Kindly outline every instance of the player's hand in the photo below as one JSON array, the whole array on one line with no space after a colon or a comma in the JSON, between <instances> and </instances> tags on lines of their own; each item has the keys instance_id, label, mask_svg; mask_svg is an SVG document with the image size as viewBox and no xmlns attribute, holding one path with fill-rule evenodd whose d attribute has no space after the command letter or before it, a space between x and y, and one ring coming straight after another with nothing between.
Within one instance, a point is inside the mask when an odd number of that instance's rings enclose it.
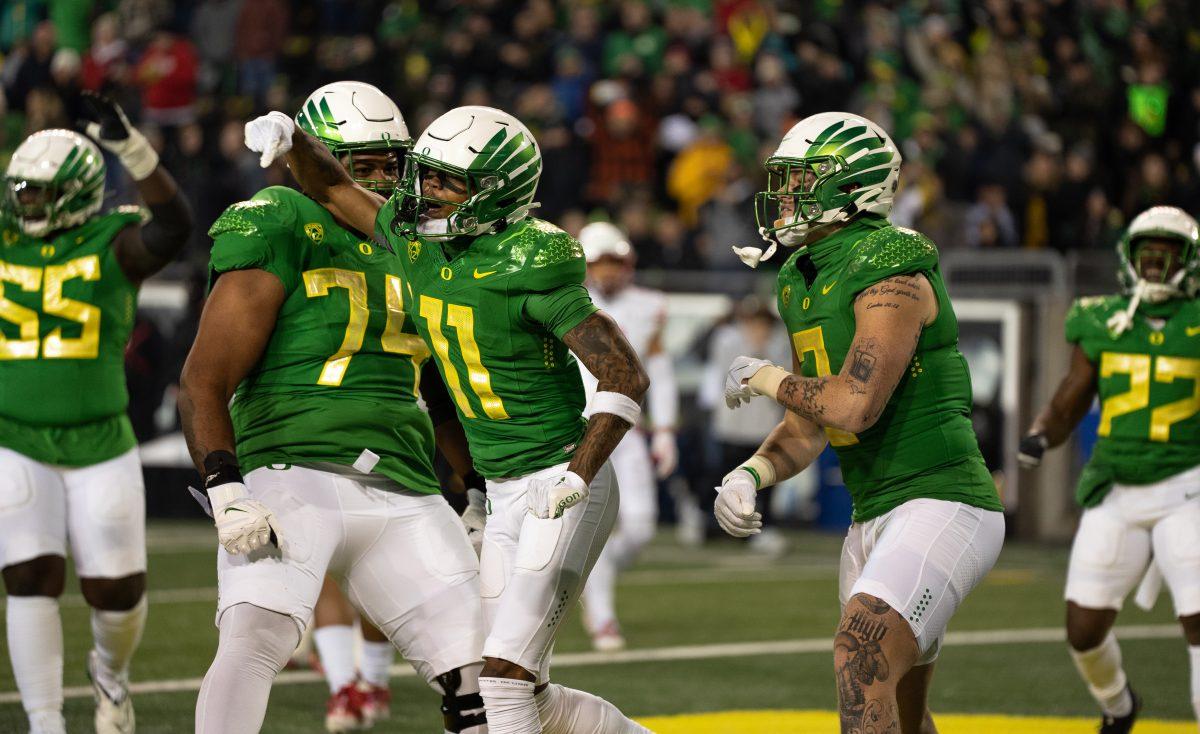
<instances>
[{"instance_id":1,"label":"player's hand","mask_svg":"<svg viewBox=\"0 0 1200 734\"><path fill-rule=\"evenodd\" d=\"M231 554L248 554L271 543L282 548L282 539L278 531L273 514L262 502L252 499L247 495L245 485L239 482L229 482L212 487L207 490L213 508L214 518L220 544Z\"/></svg>"},{"instance_id":2,"label":"player's hand","mask_svg":"<svg viewBox=\"0 0 1200 734\"><path fill-rule=\"evenodd\" d=\"M678 451L675 433L668 429L658 429L652 434L650 445L650 453L656 467L656 474L659 479L665 479L673 473L678 465Z\"/></svg>"},{"instance_id":3,"label":"player's hand","mask_svg":"<svg viewBox=\"0 0 1200 734\"><path fill-rule=\"evenodd\" d=\"M1022 468L1031 469L1038 467L1049 443L1043 434L1029 434L1020 440L1018 454L1018 462Z\"/></svg>"},{"instance_id":4,"label":"player's hand","mask_svg":"<svg viewBox=\"0 0 1200 734\"><path fill-rule=\"evenodd\" d=\"M720 527L731 536L740 538L760 533L762 525L761 515L755 508L757 488L754 478L746 471L739 468L729 473L723 478L721 486L717 488L718 496L714 505L714 513Z\"/></svg>"},{"instance_id":5,"label":"player's hand","mask_svg":"<svg viewBox=\"0 0 1200 734\"><path fill-rule=\"evenodd\" d=\"M277 157L290 151L296 124L290 117L276 110L245 123L245 144L250 150L261 154L260 167L268 168Z\"/></svg>"},{"instance_id":6,"label":"player's hand","mask_svg":"<svg viewBox=\"0 0 1200 734\"><path fill-rule=\"evenodd\" d=\"M749 403L750 398L761 395L747 384L748 380L764 367L774 365L769 361L746 356L738 356L731 364L728 371L725 389L725 402L729 408L737 408L743 403Z\"/></svg>"},{"instance_id":7,"label":"player's hand","mask_svg":"<svg viewBox=\"0 0 1200 734\"><path fill-rule=\"evenodd\" d=\"M149 142L130 122L120 106L106 96L89 91L83 91L81 98L84 119L80 123L87 135L96 141L104 148L115 154L134 179L139 182L149 176L157 166L159 161L158 155Z\"/></svg>"},{"instance_id":8,"label":"player's hand","mask_svg":"<svg viewBox=\"0 0 1200 734\"><path fill-rule=\"evenodd\" d=\"M535 478L530 481L526 496L528 511L535 516L544 519L550 518L559 519L566 510L585 501L590 493L586 482L574 472L567 471L562 474L542 479Z\"/></svg>"},{"instance_id":9,"label":"player's hand","mask_svg":"<svg viewBox=\"0 0 1200 734\"><path fill-rule=\"evenodd\" d=\"M480 555L486 521L486 497L483 491L471 488L467 490L468 500L468 505L461 516L468 537L476 553Z\"/></svg>"}]
</instances>

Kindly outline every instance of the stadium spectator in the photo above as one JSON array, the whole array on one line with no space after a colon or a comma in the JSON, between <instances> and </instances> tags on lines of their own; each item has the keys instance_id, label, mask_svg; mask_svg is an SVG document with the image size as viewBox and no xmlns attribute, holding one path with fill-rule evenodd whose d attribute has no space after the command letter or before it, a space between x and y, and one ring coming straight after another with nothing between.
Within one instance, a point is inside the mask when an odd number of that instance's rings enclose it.
<instances>
[{"instance_id":1,"label":"stadium spectator","mask_svg":"<svg viewBox=\"0 0 1200 734\"><path fill-rule=\"evenodd\" d=\"M9 106L14 110L25 111L27 98L33 90L52 86L51 64L57 47L57 34L53 23L47 20L40 23L34 28L28 46L19 53L13 53L15 67L10 81L6 81L5 90Z\"/></svg>"},{"instance_id":2,"label":"stadium spectator","mask_svg":"<svg viewBox=\"0 0 1200 734\"><path fill-rule=\"evenodd\" d=\"M192 42L166 29L155 32L152 40L134 70L134 76L142 91L142 111L144 119L162 127L175 127L185 125L195 120L196 86L198 67L195 49Z\"/></svg>"},{"instance_id":3,"label":"stadium spectator","mask_svg":"<svg viewBox=\"0 0 1200 734\"><path fill-rule=\"evenodd\" d=\"M94 91L106 91L109 86L124 83L128 69L128 44L119 34L119 28L117 16L111 13L105 13L97 18L91 28L91 46L87 50L83 63L82 80L84 88Z\"/></svg>"}]
</instances>

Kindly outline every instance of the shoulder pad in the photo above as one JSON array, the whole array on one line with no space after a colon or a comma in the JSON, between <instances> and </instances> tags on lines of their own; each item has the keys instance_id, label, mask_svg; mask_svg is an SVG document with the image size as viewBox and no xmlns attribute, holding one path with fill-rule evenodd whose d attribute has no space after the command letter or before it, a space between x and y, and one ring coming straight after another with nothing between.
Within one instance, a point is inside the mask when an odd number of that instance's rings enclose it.
<instances>
[{"instance_id":1,"label":"shoulder pad","mask_svg":"<svg viewBox=\"0 0 1200 734\"><path fill-rule=\"evenodd\" d=\"M529 218L515 225L515 229L500 233L498 243L505 251L510 264L510 272L521 271L523 284L529 290L541 291L569 285L582 283L586 272L586 264L581 244L567 233L554 225L539 219Z\"/></svg>"},{"instance_id":2,"label":"shoulder pad","mask_svg":"<svg viewBox=\"0 0 1200 734\"><path fill-rule=\"evenodd\" d=\"M938 264L938 252L933 242L924 235L909 229L891 226L874 230L851 247L846 275L850 292L856 293L882 280L898 275L934 269Z\"/></svg>"},{"instance_id":3,"label":"shoulder pad","mask_svg":"<svg viewBox=\"0 0 1200 734\"><path fill-rule=\"evenodd\" d=\"M1067 314L1064 326L1067 340L1071 342L1078 342L1088 336L1101 336L1108 338L1110 333L1106 322L1112 314L1128 306L1128 297L1117 294L1112 295L1090 296L1078 298L1072 304Z\"/></svg>"},{"instance_id":4,"label":"shoulder pad","mask_svg":"<svg viewBox=\"0 0 1200 734\"><path fill-rule=\"evenodd\" d=\"M256 194L250 199L232 204L215 220L208 233L210 237L215 238L222 234L231 233L249 236L261 233L264 228L276 229L289 226L295 211L295 197L304 195L286 187L275 186L264 189Z\"/></svg>"}]
</instances>

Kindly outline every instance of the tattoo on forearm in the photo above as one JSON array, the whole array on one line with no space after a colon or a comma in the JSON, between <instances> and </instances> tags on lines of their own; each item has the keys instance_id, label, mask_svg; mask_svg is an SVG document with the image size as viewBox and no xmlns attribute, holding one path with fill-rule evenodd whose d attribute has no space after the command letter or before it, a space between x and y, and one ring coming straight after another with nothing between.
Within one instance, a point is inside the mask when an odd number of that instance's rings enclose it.
<instances>
[{"instance_id":1,"label":"tattoo on forearm","mask_svg":"<svg viewBox=\"0 0 1200 734\"><path fill-rule=\"evenodd\" d=\"M848 372L849 377L862 383L869 383L873 374L877 358L871 351L877 347L872 338L855 345L853 352L852 362Z\"/></svg>"},{"instance_id":2,"label":"tattoo on forearm","mask_svg":"<svg viewBox=\"0 0 1200 734\"><path fill-rule=\"evenodd\" d=\"M823 396L829 377L815 378L807 378L794 375L790 375L784 379L777 394L779 401L788 409L810 420L820 423L824 416L824 408L822 404Z\"/></svg>"}]
</instances>

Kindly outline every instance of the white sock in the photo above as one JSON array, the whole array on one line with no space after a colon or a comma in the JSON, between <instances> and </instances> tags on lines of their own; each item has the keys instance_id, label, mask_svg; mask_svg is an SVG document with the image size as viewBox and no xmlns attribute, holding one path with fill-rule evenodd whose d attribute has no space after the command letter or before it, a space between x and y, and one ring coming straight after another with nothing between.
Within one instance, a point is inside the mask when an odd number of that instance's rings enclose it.
<instances>
[{"instance_id":1,"label":"white sock","mask_svg":"<svg viewBox=\"0 0 1200 734\"><path fill-rule=\"evenodd\" d=\"M331 692L335 693L354 681L357 676L354 654L355 636L353 627L349 625L331 625L314 629L313 640L319 655L326 679Z\"/></svg>"},{"instance_id":2,"label":"white sock","mask_svg":"<svg viewBox=\"0 0 1200 734\"><path fill-rule=\"evenodd\" d=\"M543 730L539 720L538 708L534 698L534 683L515 679L479 677L480 692L485 704L489 734L540 734Z\"/></svg>"},{"instance_id":3,"label":"white sock","mask_svg":"<svg viewBox=\"0 0 1200 734\"><path fill-rule=\"evenodd\" d=\"M137 604L129 610L122 611L92 610L91 620L94 643L100 665L98 671L100 684L115 698L122 684L127 683L129 663L140 642L149 608L144 594Z\"/></svg>"},{"instance_id":4,"label":"white sock","mask_svg":"<svg viewBox=\"0 0 1200 734\"><path fill-rule=\"evenodd\" d=\"M536 698L537 710L545 734L572 734L585 731L590 734L652 734L649 730L624 716L613 704L592 694L550 683Z\"/></svg>"},{"instance_id":5,"label":"white sock","mask_svg":"<svg viewBox=\"0 0 1200 734\"><path fill-rule=\"evenodd\" d=\"M1200 645L1193 645L1188 648L1190 663L1191 676L1190 678L1191 684L1190 688L1193 708L1199 723L1200 721Z\"/></svg>"},{"instance_id":6,"label":"white sock","mask_svg":"<svg viewBox=\"0 0 1200 734\"><path fill-rule=\"evenodd\" d=\"M1127 678L1123 670L1121 652L1115 635L1110 631L1104 641L1094 649L1080 652L1070 648L1071 655L1080 674L1087 685L1090 692L1106 714L1115 717L1127 716L1132 710L1133 702L1127 687Z\"/></svg>"},{"instance_id":7,"label":"white sock","mask_svg":"<svg viewBox=\"0 0 1200 734\"><path fill-rule=\"evenodd\" d=\"M36 596L8 596L6 612L7 639L14 675L24 708L29 717L32 732L39 734L65 731L65 722L62 715L63 699L63 635L58 600L50 597Z\"/></svg>"},{"instance_id":8,"label":"white sock","mask_svg":"<svg viewBox=\"0 0 1200 734\"><path fill-rule=\"evenodd\" d=\"M389 683L390 668L394 660L395 649L391 642L376 642L363 640L362 651L361 676L368 683L377 687L387 687Z\"/></svg>"}]
</instances>

